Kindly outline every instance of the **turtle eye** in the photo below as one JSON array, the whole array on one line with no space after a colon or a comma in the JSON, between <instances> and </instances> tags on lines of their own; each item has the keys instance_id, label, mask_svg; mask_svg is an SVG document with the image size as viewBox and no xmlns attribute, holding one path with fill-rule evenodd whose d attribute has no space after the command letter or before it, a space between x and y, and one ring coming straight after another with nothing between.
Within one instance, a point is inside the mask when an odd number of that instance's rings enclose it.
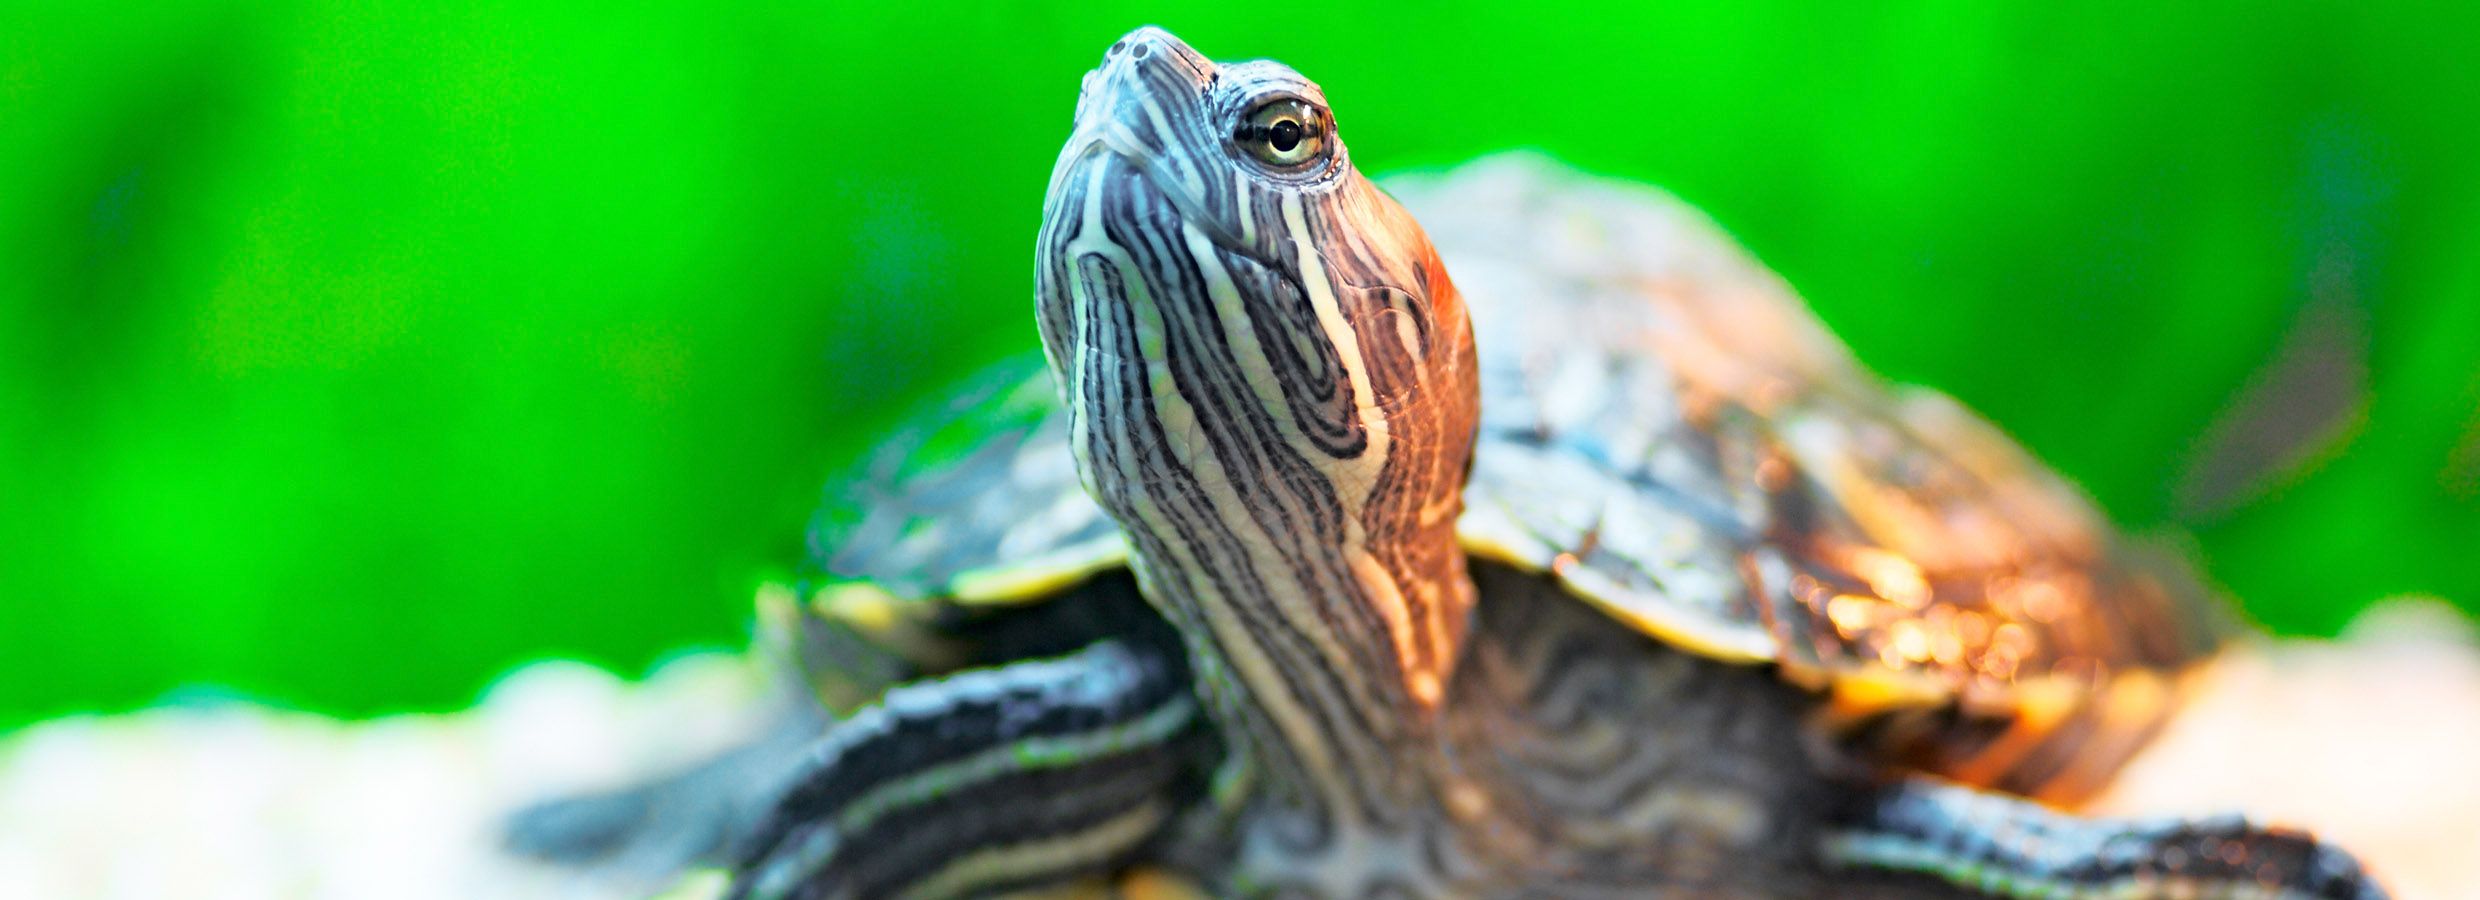
<instances>
[{"instance_id":1,"label":"turtle eye","mask_svg":"<svg viewBox=\"0 0 2480 900\"><path fill-rule=\"evenodd\" d=\"M1321 157L1327 146L1332 124L1322 110L1298 99L1282 98L1260 104L1244 115L1234 130L1233 139L1256 159L1272 167L1283 169L1297 168Z\"/></svg>"}]
</instances>

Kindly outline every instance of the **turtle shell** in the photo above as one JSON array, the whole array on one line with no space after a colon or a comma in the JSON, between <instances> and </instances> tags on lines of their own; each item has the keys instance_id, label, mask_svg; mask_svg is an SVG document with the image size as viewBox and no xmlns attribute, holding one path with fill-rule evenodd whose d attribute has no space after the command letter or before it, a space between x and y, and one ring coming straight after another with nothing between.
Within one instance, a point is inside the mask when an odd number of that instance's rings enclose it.
<instances>
[{"instance_id":1,"label":"turtle shell","mask_svg":"<svg viewBox=\"0 0 2480 900\"><path fill-rule=\"evenodd\" d=\"M2210 653L2230 630L2219 609L2179 565L2118 535L2092 504L1989 425L1934 391L1889 388L1858 365L1784 284L1685 203L1644 186L1587 176L1538 156L1514 154L1386 183L1429 233L1471 309L1482 367L1482 422L1460 530L1468 551L1547 576L1626 627L1721 662L1766 666L1821 695L1820 722L1875 761L1912 766L1974 784L2068 801L2096 787L2141 745L2172 707L2177 672ZM1077 482L1058 396L1036 359L992 371L926 425L887 445L845 505L859 517L824 521L812 536L816 566L831 579L816 606L876 630L905 615L1041 600L1127 562L1125 541Z\"/></svg>"}]
</instances>

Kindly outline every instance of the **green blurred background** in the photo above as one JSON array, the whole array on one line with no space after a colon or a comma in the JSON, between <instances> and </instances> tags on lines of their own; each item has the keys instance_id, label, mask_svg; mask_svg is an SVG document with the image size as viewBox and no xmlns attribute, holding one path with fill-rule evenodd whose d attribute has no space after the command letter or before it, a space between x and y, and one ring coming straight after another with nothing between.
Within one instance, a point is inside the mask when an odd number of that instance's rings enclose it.
<instances>
[{"instance_id":1,"label":"green blurred background","mask_svg":"<svg viewBox=\"0 0 2480 900\"><path fill-rule=\"evenodd\" d=\"M1326 84L1358 160L1373 171L1448 164L1495 148L1536 145L1587 167L1663 183L1708 209L1801 287L1828 321L1885 374L1958 394L2087 486L2125 523L2188 530L2213 574L2278 631L2330 634L2370 601L2407 591L2480 601L2480 66L2480 21L2354 5L1946 4L1865 13L1817 3L1611 5L1565 18L1507 3L1446 4L1417 15L1377 8L1077 4L386 4L347 0L19 3L0 7L0 639L0 727L65 710L126 708L196 683L343 714L453 708L519 661L562 654L637 672L671 647L736 643L757 580L791 566L820 483L918 397L991 358L1030 347L1030 247L1046 172L1066 129L1078 76L1127 27L1160 21L1216 57L1280 56Z\"/></svg>"}]
</instances>

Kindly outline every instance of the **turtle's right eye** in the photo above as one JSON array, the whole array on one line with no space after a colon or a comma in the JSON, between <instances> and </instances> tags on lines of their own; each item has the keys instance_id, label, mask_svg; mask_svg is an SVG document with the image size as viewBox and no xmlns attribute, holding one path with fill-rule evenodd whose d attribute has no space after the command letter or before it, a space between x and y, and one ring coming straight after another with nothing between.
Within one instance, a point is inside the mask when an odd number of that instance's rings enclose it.
<instances>
[{"instance_id":1,"label":"turtle's right eye","mask_svg":"<svg viewBox=\"0 0 2480 900\"><path fill-rule=\"evenodd\" d=\"M1324 111L1299 99L1287 97L1262 103L1244 115L1234 129L1233 140L1260 162L1279 169L1295 169L1317 159L1324 153L1332 126Z\"/></svg>"}]
</instances>

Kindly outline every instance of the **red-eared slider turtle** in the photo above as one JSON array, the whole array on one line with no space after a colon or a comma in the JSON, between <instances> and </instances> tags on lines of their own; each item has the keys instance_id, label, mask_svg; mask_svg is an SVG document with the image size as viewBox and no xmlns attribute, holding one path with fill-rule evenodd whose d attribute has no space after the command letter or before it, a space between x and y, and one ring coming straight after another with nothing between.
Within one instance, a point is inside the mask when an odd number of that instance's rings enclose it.
<instances>
[{"instance_id":1,"label":"red-eared slider turtle","mask_svg":"<svg viewBox=\"0 0 2480 900\"><path fill-rule=\"evenodd\" d=\"M1782 285L1675 200L1517 156L1393 184L1404 206L1356 173L1319 87L1272 61L1218 65L1151 27L1116 42L1086 83L1050 185L1038 245L1038 320L1049 371L998 386L942 430L962 453L900 452L908 467L878 474L862 519L820 531L824 571L795 643L860 705L798 754L766 819L733 841L736 897L960 896L1057 885L1143 863L1229 897L1703 896L2382 896L2343 852L2241 820L2083 821L2007 794L2070 799L2107 778L2168 713L2177 674L2215 648L2222 621L2197 589L2114 534L2088 504L1985 425L1934 393L1887 391L1846 357Z\"/></svg>"}]
</instances>

